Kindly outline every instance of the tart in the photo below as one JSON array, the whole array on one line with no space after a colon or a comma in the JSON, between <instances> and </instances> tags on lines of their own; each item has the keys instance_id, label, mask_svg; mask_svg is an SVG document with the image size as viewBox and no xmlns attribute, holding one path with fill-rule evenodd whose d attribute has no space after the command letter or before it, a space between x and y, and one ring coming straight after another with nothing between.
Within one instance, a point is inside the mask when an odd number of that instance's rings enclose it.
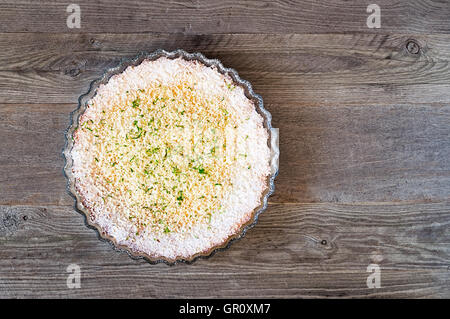
<instances>
[{"instance_id":1,"label":"tart","mask_svg":"<svg viewBox=\"0 0 450 319\"><path fill-rule=\"evenodd\" d=\"M176 54L161 54L141 59L101 82L86 100L70 132L71 140L65 151L68 162L66 172L71 182L69 186L79 202L77 204L86 215L89 223L99 230L101 236L112 241L117 247L124 248L134 256L142 256L152 261L173 262L210 254L216 248L223 247L232 239L242 234L245 227L255 220L257 210L264 207L272 187L270 181L274 176L271 166L272 159L270 120L262 106L257 106L246 88L216 64L207 65L199 59L187 59L183 50Z\"/></svg>"}]
</instances>

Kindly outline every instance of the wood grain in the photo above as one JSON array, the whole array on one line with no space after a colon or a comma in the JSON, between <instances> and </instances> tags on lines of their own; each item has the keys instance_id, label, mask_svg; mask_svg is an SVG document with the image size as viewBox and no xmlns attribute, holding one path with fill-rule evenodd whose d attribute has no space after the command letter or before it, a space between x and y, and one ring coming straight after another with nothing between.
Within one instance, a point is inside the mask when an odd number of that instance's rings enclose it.
<instances>
[{"instance_id":1,"label":"wood grain","mask_svg":"<svg viewBox=\"0 0 450 319\"><path fill-rule=\"evenodd\" d=\"M302 1L262 0L240 1L236 0L190 1L150 1L138 0L131 3L115 0L106 3L84 0L76 1L81 10L81 29L68 29L66 23L67 16L66 9L70 2L60 0L54 1L9 1L3 0L0 4L0 32L75 32L109 32L113 33L124 32L160 32L194 34L229 33L324 33L329 32L363 32L372 33L380 30L368 28L366 22L368 17L367 6L373 2L366 1L312 0ZM448 33L450 29L448 18L450 11L447 1L418 0L402 1L377 0L377 4L381 7L381 25L384 32L394 33L399 32L422 33Z\"/></svg>"},{"instance_id":2,"label":"wood grain","mask_svg":"<svg viewBox=\"0 0 450 319\"><path fill-rule=\"evenodd\" d=\"M209 57L219 58L225 66L236 68L242 77L250 81L258 93L262 94L266 101L281 103L303 102L319 104L328 103L331 98L343 103L381 102L380 95L389 94L389 102L394 99L399 103L421 101L438 102L443 100L450 84L449 80L450 35L425 36L352 34L348 35L325 34L321 35L223 35L189 36L122 34L41 34L35 35L2 33L0 37L0 45L7 47L14 42L14 47L7 50L0 56L0 103L75 103L80 94L86 92L91 81L100 77L107 68L116 66L123 58L132 58L142 51L151 51L161 48L169 50L180 48L193 52L200 51ZM406 49L406 45L411 39L420 44L421 51L417 54L411 54Z\"/></svg>"},{"instance_id":3,"label":"wood grain","mask_svg":"<svg viewBox=\"0 0 450 319\"><path fill-rule=\"evenodd\" d=\"M367 2L337 1L155 1L111 2L78 1L82 11L81 29L66 29L66 1L0 1L0 195L0 298L145 297L159 298L256 297L300 298L339 297L450 298L450 290L450 10L447 1L418 0L408 1L378 1L382 11L382 29L366 28ZM170 50L181 48L221 60L225 66L236 68L242 78L250 81L273 116L273 125L280 129L280 173L276 180L276 191L258 224L240 241L209 259L172 267L133 260L124 253L115 251L84 225L82 216L74 211L72 198L67 194L61 153L70 112L76 108L78 98L105 70L142 51L152 51L159 48ZM66 287L67 266L72 263L81 265L83 288L71 290ZM366 283L368 263L381 265L381 289L368 289Z\"/></svg>"},{"instance_id":4,"label":"wood grain","mask_svg":"<svg viewBox=\"0 0 450 319\"><path fill-rule=\"evenodd\" d=\"M0 266L3 271L0 280L0 288L4 296L13 297L39 296L44 297L98 297L112 295L119 297L243 297L249 296L268 297L343 297L439 297L449 294L450 273L448 269L450 224L449 202L421 204L344 205L340 204L274 204L261 216L259 224L228 250L218 253L210 259L197 261L191 265L166 266L161 264L152 266L143 261L133 261L124 253L114 252L108 244L98 240L94 232L84 226L82 217L74 213L71 207L51 206L32 207L28 206L0 206L0 233L1 239ZM70 290L65 286L66 268L71 262L79 264L82 271L82 289ZM382 288L375 291L366 287L367 265L373 262L380 263L382 275Z\"/></svg>"}]
</instances>

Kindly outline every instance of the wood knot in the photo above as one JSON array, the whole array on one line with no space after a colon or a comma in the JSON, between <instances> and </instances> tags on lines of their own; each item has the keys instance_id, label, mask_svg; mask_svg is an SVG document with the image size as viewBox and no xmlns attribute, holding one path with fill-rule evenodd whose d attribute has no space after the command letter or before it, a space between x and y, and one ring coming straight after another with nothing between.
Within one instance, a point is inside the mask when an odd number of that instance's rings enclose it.
<instances>
[{"instance_id":1,"label":"wood knot","mask_svg":"<svg viewBox=\"0 0 450 319\"><path fill-rule=\"evenodd\" d=\"M415 55L420 53L420 46L417 42L417 41L411 39L409 40L408 40L406 44L406 48L408 52L409 53Z\"/></svg>"},{"instance_id":2,"label":"wood knot","mask_svg":"<svg viewBox=\"0 0 450 319\"><path fill-rule=\"evenodd\" d=\"M97 40L95 38L91 38L90 37L89 42L92 46L96 48L100 47L101 43Z\"/></svg>"},{"instance_id":3,"label":"wood knot","mask_svg":"<svg viewBox=\"0 0 450 319\"><path fill-rule=\"evenodd\" d=\"M370 257L371 262L378 264L382 262L384 258L382 252L378 250L374 251L372 251Z\"/></svg>"},{"instance_id":4,"label":"wood knot","mask_svg":"<svg viewBox=\"0 0 450 319\"><path fill-rule=\"evenodd\" d=\"M86 65L87 61L84 59L74 59L74 60L67 62L67 64L64 69L64 74L73 77L75 77L79 75L86 69Z\"/></svg>"},{"instance_id":5,"label":"wood knot","mask_svg":"<svg viewBox=\"0 0 450 319\"><path fill-rule=\"evenodd\" d=\"M72 69L71 69L67 71L66 70L66 74L70 75L71 77L75 77L81 73L80 69L76 68Z\"/></svg>"}]
</instances>

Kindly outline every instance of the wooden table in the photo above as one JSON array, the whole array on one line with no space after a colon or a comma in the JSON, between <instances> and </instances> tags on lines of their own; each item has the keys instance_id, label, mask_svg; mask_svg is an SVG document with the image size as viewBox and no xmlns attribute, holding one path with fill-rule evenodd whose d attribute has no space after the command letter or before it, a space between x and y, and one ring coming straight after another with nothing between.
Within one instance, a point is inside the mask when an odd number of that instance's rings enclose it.
<instances>
[{"instance_id":1,"label":"wooden table","mask_svg":"<svg viewBox=\"0 0 450 319\"><path fill-rule=\"evenodd\" d=\"M68 1L2 1L0 9L0 297L332 297L450 297L450 3L446 1L417 0L405 1L377 0L381 10L381 29L369 29L366 23L368 1L195 1L113 1L101 4L85 0L77 1L81 9L81 29L69 29L66 24ZM205 260L170 267L133 260L98 239L95 232L85 227L82 216L74 211L72 198L67 194L61 153L70 112L76 108L78 98L104 70L142 51L152 51L159 48L197 51L220 60L251 82L273 116L273 125L280 129L280 172L276 182L276 191L258 225L230 249ZM68 264L81 266L81 289L67 289ZM381 288L367 288L368 264L378 264L381 272Z\"/></svg>"}]
</instances>

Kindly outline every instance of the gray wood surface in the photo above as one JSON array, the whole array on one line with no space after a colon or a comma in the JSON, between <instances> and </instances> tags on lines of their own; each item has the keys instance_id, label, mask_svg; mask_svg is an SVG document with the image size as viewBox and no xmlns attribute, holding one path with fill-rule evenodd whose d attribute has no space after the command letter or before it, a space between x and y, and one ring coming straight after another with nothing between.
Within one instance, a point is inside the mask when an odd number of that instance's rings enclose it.
<instances>
[{"instance_id":1,"label":"gray wood surface","mask_svg":"<svg viewBox=\"0 0 450 319\"><path fill-rule=\"evenodd\" d=\"M372 30L365 25L367 3L346 1L262 1L240 2L234 1L155 2L134 0L133 5L113 0L109 5L79 0L82 13L82 28L70 30L65 25L67 3L62 1L0 1L0 179L0 297L109 297L275 297L290 298L307 297L450 298L450 137L450 3L446 1L377 1L382 10L382 29ZM170 267L133 260L97 238L95 232L85 227L82 216L74 211L72 198L66 193L61 152L70 112L76 108L78 96L87 91L90 82L125 58L158 48L197 51L220 60L253 84L255 91L263 96L266 107L273 115L273 125L280 129L280 172L276 182L276 191L257 225L240 241L209 259ZM81 289L68 289L66 267L73 263L80 265L82 273ZM368 289L366 268L371 262L381 266L381 289ZM406 49L411 40L418 45L418 52Z\"/></svg>"},{"instance_id":2,"label":"gray wood surface","mask_svg":"<svg viewBox=\"0 0 450 319\"><path fill-rule=\"evenodd\" d=\"M356 32L372 31L366 27L367 6L374 1L310 0L303 1L269 0L249 0L245 1L233 0L187 0L175 1L141 0L127 1L115 0L103 1L77 0L83 15L82 26L84 31L93 32L164 32L189 34L234 33L279 33ZM383 29L386 32L431 33L448 33L450 29L448 22L450 8L447 1L419 0L400 1L396 0L379 0L375 2L382 8ZM66 17L63 13L70 2L62 0L45 1L23 0L1 0L0 5L0 18L3 22L0 27L0 32L59 32L65 25Z\"/></svg>"}]
</instances>

